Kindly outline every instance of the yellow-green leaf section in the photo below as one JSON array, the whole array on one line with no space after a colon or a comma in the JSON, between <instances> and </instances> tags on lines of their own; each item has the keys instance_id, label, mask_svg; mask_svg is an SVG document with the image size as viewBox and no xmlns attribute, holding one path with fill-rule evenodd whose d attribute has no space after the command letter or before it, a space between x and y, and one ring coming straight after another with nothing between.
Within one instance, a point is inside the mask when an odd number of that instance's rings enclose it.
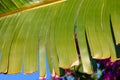
<instances>
[{"instance_id":1,"label":"yellow-green leaf section","mask_svg":"<svg viewBox=\"0 0 120 80\"><path fill-rule=\"evenodd\" d=\"M120 41L119 30L119 4L120 6L119 0L111 1L113 0L65 0L25 0L18 0L20 1L14 0L1 0L0 3L0 73L5 73L12 74L21 72L22 68L24 68L24 73L29 74L27 73L32 73L38 70L39 67L40 71L40 77L42 78L46 76L46 58L48 58L48 62L51 74L54 76L60 76L60 68L67 69L73 68L75 66L80 71L90 74L92 73L94 64L92 64L92 58L101 59L103 59L111 57L111 61L115 61L118 59L116 53L116 46L119 45ZM79 56L77 53L78 48L76 47L75 38L75 34L77 35L76 39L77 39L80 52ZM62 2L64 3L59 3Z\"/></svg>"}]
</instances>

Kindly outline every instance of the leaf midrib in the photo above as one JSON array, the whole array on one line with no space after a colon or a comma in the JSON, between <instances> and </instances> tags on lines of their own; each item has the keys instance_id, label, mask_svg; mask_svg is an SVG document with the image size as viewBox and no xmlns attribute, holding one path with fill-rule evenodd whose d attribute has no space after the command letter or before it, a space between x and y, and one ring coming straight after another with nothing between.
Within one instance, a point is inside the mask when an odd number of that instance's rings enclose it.
<instances>
[{"instance_id":1,"label":"leaf midrib","mask_svg":"<svg viewBox=\"0 0 120 80\"><path fill-rule=\"evenodd\" d=\"M21 8L11 11L4 13L0 14L0 18L3 17L4 17L15 14L17 13L26 11L35 9L44 7L58 3L60 3L65 1L67 0L53 0L55 1L42 2L36 3L25 7Z\"/></svg>"}]
</instances>

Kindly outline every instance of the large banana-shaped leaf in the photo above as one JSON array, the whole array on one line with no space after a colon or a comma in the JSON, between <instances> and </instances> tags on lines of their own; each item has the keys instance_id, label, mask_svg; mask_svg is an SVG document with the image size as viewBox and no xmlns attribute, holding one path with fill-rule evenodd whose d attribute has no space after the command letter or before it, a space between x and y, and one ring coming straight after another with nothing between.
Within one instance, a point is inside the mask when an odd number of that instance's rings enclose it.
<instances>
[{"instance_id":1,"label":"large banana-shaped leaf","mask_svg":"<svg viewBox=\"0 0 120 80\"><path fill-rule=\"evenodd\" d=\"M96 64L92 60L93 58L98 59L103 59L111 57L111 61L113 61L117 60L117 54L116 45L117 47L119 43L120 45L119 24L120 11L119 9L120 5L119 0L111 1L113 0L65 0L25 0L0 0L0 71L1 73L5 73L12 74L21 72L21 71L23 67L26 74L31 73L32 73L40 69L40 77L42 78L46 76L46 59L48 59L48 62L51 74L54 76L60 76L61 71L60 68L73 70L72 66L74 66L79 70L77 71L82 71L87 73L89 74L93 73L93 70L94 66L92 63ZM80 55L79 53L80 50Z\"/></svg>"}]
</instances>

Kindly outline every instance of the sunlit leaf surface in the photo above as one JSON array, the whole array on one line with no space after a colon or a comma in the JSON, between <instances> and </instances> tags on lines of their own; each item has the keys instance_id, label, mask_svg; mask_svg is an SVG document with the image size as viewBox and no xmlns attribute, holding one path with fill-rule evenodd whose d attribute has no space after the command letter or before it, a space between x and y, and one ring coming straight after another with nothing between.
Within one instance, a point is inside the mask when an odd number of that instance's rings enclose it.
<instances>
[{"instance_id":1,"label":"sunlit leaf surface","mask_svg":"<svg viewBox=\"0 0 120 80\"><path fill-rule=\"evenodd\" d=\"M115 61L119 59L117 55L119 48L116 47L120 45L120 33L119 35L120 29L119 27L120 25L119 21L120 17L120 9L119 11L120 4L119 0L112 1L106 0L0 0L0 73L4 73L13 74L21 72L22 68L24 69L24 73L27 74L32 73L40 69L40 78L44 78L46 75L46 59L48 59L49 68L52 76L61 76L64 72L61 71L61 68L64 69L76 70L80 72L84 72L88 74L92 74L94 72L96 64L93 59L102 59L111 58L111 61Z\"/></svg>"}]
</instances>

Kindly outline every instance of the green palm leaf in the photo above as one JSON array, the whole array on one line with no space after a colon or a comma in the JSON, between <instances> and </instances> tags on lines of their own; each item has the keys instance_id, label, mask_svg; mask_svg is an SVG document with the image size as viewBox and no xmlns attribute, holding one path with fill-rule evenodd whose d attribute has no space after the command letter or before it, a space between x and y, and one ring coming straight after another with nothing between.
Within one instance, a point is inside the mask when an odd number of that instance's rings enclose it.
<instances>
[{"instance_id":1,"label":"green palm leaf","mask_svg":"<svg viewBox=\"0 0 120 80\"><path fill-rule=\"evenodd\" d=\"M118 60L116 52L116 47L119 43L120 45L119 25L120 9L119 11L120 4L118 0L113 1L111 0L66 0L68 1L62 0L25 0L27 1L22 0L16 1L18 0L0 0L0 71L1 73L5 73L12 74L21 72L22 68L24 68L24 70L25 74L32 73L36 71L40 68L40 77L42 78L46 76L46 59L47 57L51 73L54 77L55 75L59 76L61 75L60 68L74 70L73 67L74 66L79 70L77 71L82 71L87 73L89 74L93 73L94 64L93 59L93 58L98 59L103 59L111 57L111 61L115 61ZM81 50L79 55L77 50ZM75 39L77 40L77 44L75 43ZM77 35L75 38L75 34ZM78 47L75 46L78 45ZM111 7L114 6L116 7ZM80 59L79 57L80 54Z\"/></svg>"}]
</instances>

